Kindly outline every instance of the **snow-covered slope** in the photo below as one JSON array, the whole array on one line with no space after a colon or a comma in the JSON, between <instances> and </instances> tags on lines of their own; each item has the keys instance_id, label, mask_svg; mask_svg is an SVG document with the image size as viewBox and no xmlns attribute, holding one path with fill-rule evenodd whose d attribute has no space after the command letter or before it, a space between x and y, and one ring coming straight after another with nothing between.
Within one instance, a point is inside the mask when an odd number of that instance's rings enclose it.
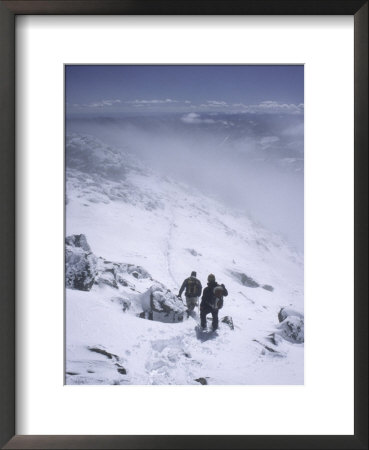
<instances>
[{"instance_id":1,"label":"snow-covered slope","mask_svg":"<svg viewBox=\"0 0 369 450\"><path fill-rule=\"evenodd\" d=\"M286 245L282 239L253 223L246 215L228 210L225 206L178 182L155 174L123 150L112 149L93 137L73 134L66 139L66 236L85 235L88 245L87 252L95 270L90 290L80 290L67 282L66 300L66 384L303 384L303 258ZM173 302L182 282L194 269L205 288L208 273L214 273L219 283L224 283L229 292L219 316L233 318L234 330L224 321L216 333L202 333L197 328L198 316L181 318L180 308L177 304L176 319L165 321L161 312L155 316L143 314L150 308L144 303L156 285L165 293L165 302ZM113 267L119 267L122 280L117 282ZM142 276L127 267L138 267L148 275ZM284 317L277 317L282 307L291 312ZM104 278L114 276L113 282L104 282Z\"/></svg>"}]
</instances>

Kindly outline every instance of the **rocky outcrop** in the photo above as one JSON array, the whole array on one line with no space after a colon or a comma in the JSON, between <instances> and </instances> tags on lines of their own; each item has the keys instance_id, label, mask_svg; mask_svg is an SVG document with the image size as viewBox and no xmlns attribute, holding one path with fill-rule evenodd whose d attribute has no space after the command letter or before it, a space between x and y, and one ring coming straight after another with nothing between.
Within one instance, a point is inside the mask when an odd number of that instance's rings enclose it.
<instances>
[{"instance_id":1,"label":"rocky outcrop","mask_svg":"<svg viewBox=\"0 0 369 450\"><path fill-rule=\"evenodd\" d=\"M279 346L283 341L283 339L281 335L277 333L272 333L266 338L276 346Z\"/></svg>"},{"instance_id":2,"label":"rocky outcrop","mask_svg":"<svg viewBox=\"0 0 369 450\"><path fill-rule=\"evenodd\" d=\"M231 316L226 316L221 319L221 322L226 324L227 325L228 325L231 330L234 330L234 325L233 320Z\"/></svg>"},{"instance_id":3,"label":"rocky outcrop","mask_svg":"<svg viewBox=\"0 0 369 450\"><path fill-rule=\"evenodd\" d=\"M141 295L141 303L143 311L140 316L140 317L163 322L176 322L183 321L184 315L187 309L179 298L163 285L159 283L156 283L148 289L145 293Z\"/></svg>"},{"instance_id":4,"label":"rocky outcrop","mask_svg":"<svg viewBox=\"0 0 369 450\"><path fill-rule=\"evenodd\" d=\"M201 377L199 378L194 380L202 385L208 385L207 379L203 377Z\"/></svg>"},{"instance_id":5,"label":"rocky outcrop","mask_svg":"<svg viewBox=\"0 0 369 450\"><path fill-rule=\"evenodd\" d=\"M233 270L229 270L230 275L242 285L251 288L258 288L260 287L267 291L272 292L274 291L274 287L268 284L264 284L262 285L255 280L253 278L242 272L237 271Z\"/></svg>"},{"instance_id":6,"label":"rocky outcrop","mask_svg":"<svg viewBox=\"0 0 369 450\"><path fill-rule=\"evenodd\" d=\"M304 343L304 316L300 312L290 309L286 308L282 308L278 315L279 323L278 327L279 333L283 338L291 342L296 343Z\"/></svg>"},{"instance_id":7,"label":"rocky outcrop","mask_svg":"<svg viewBox=\"0 0 369 450\"><path fill-rule=\"evenodd\" d=\"M88 347L88 350L92 352L97 353L101 355L105 356L110 359L118 360L118 356L109 352L102 348L96 347Z\"/></svg>"},{"instance_id":8,"label":"rocky outcrop","mask_svg":"<svg viewBox=\"0 0 369 450\"><path fill-rule=\"evenodd\" d=\"M84 234L81 234L77 235L73 235L66 237L65 242L67 246L76 247L76 248L80 248L89 253L91 253L91 249Z\"/></svg>"},{"instance_id":9,"label":"rocky outcrop","mask_svg":"<svg viewBox=\"0 0 369 450\"><path fill-rule=\"evenodd\" d=\"M113 362L114 366L117 368L117 372L122 375L127 375L127 371L126 368L121 365L121 358L117 355L109 352L103 348L97 347L88 347L88 350L92 352L106 357Z\"/></svg>"},{"instance_id":10,"label":"rocky outcrop","mask_svg":"<svg viewBox=\"0 0 369 450\"><path fill-rule=\"evenodd\" d=\"M73 235L66 237L65 241L66 247L65 253L66 287L79 290L89 291L94 284L101 286L108 286L117 289L121 286L124 287L129 287L134 291L133 279L138 279L151 278L150 274L140 266L129 264L112 262L100 257L98 258L93 254L84 234L79 235Z\"/></svg>"},{"instance_id":11,"label":"rocky outcrop","mask_svg":"<svg viewBox=\"0 0 369 450\"><path fill-rule=\"evenodd\" d=\"M294 316L288 316L284 321L280 323L278 327L282 336L287 340L294 343L304 343L304 319Z\"/></svg>"},{"instance_id":12,"label":"rocky outcrop","mask_svg":"<svg viewBox=\"0 0 369 450\"><path fill-rule=\"evenodd\" d=\"M303 319L304 317L305 316L301 313L295 310L287 308L281 308L281 309L278 314L278 318L279 322L283 322L288 316L295 316Z\"/></svg>"},{"instance_id":13,"label":"rocky outcrop","mask_svg":"<svg viewBox=\"0 0 369 450\"><path fill-rule=\"evenodd\" d=\"M125 287L133 287L132 283L127 279L127 275L131 275L135 279L151 278L150 274L144 269L140 266L130 264L118 263L108 261L103 258L99 258L98 265L98 274L96 278L95 283L100 286L105 285L118 289L119 285Z\"/></svg>"},{"instance_id":14,"label":"rocky outcrop","mask_svg":"<svg viewBox=\"0 0 369 450\"><path fill-rule=\"evenodd\" d=\"M241 284L247 287L254 288L260 287L260 284L258 283L252 278L244 273L235 271L229 271L232 276Z\"/></svg>"},{"instance_id":15,"label":"rocky outcrop","mask_svg":"<svg viewBox=\"0 0 369 450\"><path fill-rule=\"evenodd\" d=\"M274 287L270 285L266 284L262 286L262 288L268 291L272 292L274 291Z\"/></svg>"},{"instance_id":16,"label":"rocky outcrop","mask_svg":"<svg viewBox=\"0 0 369 450\"><path fill-rule=\"evenodd\" d=\"M93 254L87 242L86 237L82 234L78 235L73 235L66 238L65 257L65 277L66 287L84 291L89 291L92 287L95 281L97 274L97 259Z\"/></svg>"}]
</instances>

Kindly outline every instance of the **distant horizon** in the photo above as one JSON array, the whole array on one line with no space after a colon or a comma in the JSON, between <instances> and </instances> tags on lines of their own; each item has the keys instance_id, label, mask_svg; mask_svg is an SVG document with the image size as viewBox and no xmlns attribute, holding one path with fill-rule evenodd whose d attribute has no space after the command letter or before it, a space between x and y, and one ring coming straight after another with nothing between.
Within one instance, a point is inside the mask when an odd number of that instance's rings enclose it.
<instances>
[{"instance_id":1,"label":"distant horizon","mask_svg":"<svg viewBox=\"0 0 369 450\"><path fill-rule=\"evenodd\" d=\"M179 116L190 112L194 112L196 111L185 111L145 110L114 111L107 110L105 111L66 111L66 115L69 116L77 115L79 116L84 115L88 118L91 118L92 116L99 117L112 117L121 115L125 117L132 117L146 115L154 115L161 116L172 115L177 115ZM280 112L273 112L257 111L253 112L249 111L210 111L212 110L203 111L195 113L211 116L223 115L228 116L234 116L238 115L242 116L253 115L262 115L275 114L281 116L286 113ZM304 115L304 111L302 107L300 112L293 114L296 115Z\"/></svg>"},{"instance_id":2,"label":"distant horizon","mask_svg":"<svg viewBox=\"0 0 369 450\"><path fill-rule=\"evenodd\" d=\"M302 114L304 106L304 65L65 65L66 114L78 114L137 113L209 113L213 112L226 113L267 113Z\"/></svg>"}]
</instances>

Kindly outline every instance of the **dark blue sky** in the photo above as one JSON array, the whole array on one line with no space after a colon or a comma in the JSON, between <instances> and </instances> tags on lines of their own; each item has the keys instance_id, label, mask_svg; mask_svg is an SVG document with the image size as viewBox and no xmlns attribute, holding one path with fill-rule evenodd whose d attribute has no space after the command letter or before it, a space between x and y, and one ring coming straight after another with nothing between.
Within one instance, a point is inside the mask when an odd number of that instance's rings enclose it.
<instances>
[{"instance_id":1,"label":"dark blue sky","mask_svg":"<svg viewBox=\"0 0 369 450\"><path fill-rule=\"evenodd\" d=\"M285 112L294 111L294 106L299 107L295 112L303 109L304 95L304 68L300 65L209 65L180 65L174 66L158 65L69 65L65 67L67 112L88 112L173 111L181 112L214 111L230 112L248 110L252 112L261 104L262 109L272 113L275 108L279 113L283 104Z\"/></svg>"}]
</instances>

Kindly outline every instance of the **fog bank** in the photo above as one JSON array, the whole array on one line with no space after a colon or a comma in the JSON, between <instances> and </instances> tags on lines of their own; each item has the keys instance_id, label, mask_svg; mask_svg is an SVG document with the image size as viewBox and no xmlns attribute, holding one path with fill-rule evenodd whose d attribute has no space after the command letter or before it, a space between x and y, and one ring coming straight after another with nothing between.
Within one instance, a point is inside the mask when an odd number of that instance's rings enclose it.
<instances>
[{"instance_id":1,"label":"fog bank","mask_svg":"<svg viewBox=\"0 0 369 450\"><path fill-rule=\"evenodd\" d=\"M251 114L206 114L189 113L173 115L154 115L103 117L69 117L66 123L67 133L77 132L90 134L117 148L122 148L134 154L158 172L198 188L205 194L218 198L230 207L240 209L267 228L282 235L290 244L302 252L304 235L304 174L303 115Z\"/></svg>"}]
</instances>

